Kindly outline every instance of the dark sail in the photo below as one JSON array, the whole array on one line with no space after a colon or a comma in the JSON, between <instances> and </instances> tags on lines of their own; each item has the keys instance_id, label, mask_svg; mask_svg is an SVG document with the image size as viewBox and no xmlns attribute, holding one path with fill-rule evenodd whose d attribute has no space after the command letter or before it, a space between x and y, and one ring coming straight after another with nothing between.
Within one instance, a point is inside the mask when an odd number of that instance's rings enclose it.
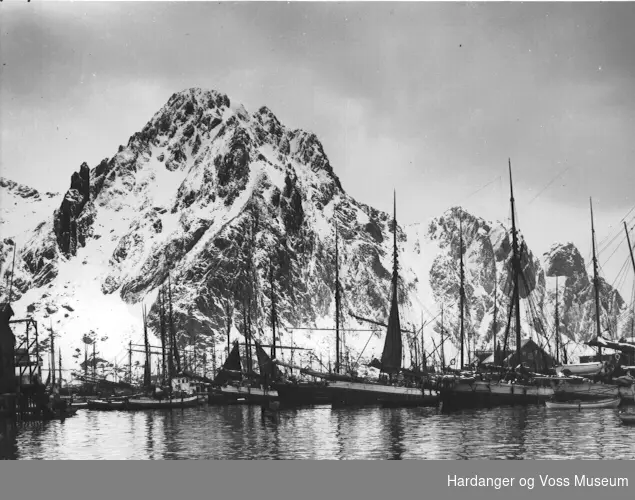
<instances>
[{"instance_id":1,"label":"dark sail","mask_svg":"<svg viewBox=\"0 0 635 500\"><path fill-rule=\"evenodd\" d=\"M396 287L393 287L392 301L387 330L386 338L381 360L382 371L386 373L396 373L400 371L402 358L402 343Z\"/></svg>"},{"instance_id":2,"label":"dark sail","mask_svg":"<svg viewBox=\"0 0 635 500\"><path fill-rule=\"evenodd\" d=\"M397 246L396 239L397 228L396 217L396 198L394 202L393 235L393 265L392 288L392 299L386 337L384 348L381 360L381 370L386 373L397 373L401 370L402 352L402 342L399 316L397 288L398 278Z\"/></svg>"},{"instance_id":3,"label":"dark sail","mask_svg":"<svg viewBox=\"0 0 635 500\"><path fill-rule=\"evenodd\" d=\"M223 370L237 371L241 371L241 364L239 346L238 342L236 341L233 346L232 350L229 355L223 366Z\"/></svg>"},{"instance_id":4,"label":"dark sail","mask_svg":"<svg viewBox=\"0 0 635 500\"><path fill-rule=\"evenodd\" d=\"M223 366L214 380L215 383L222 384L230 380L239 380L242 378L239 345L237 341L235 341L232 349Z\"/></svg>"},{"instance_id":5,"label":"dark sail","mask_svg":"<svg viewBox=\"0 0 635 500\"><path fill-rule=\"evenodd\" d=\"M254 341L256 349L256 354L258 359L260 374L263 377L267 380L271 381L276 380L277 376L277 366L273 363L271 359L266 353L258 341Z\"/></svg>"}]
</instances>

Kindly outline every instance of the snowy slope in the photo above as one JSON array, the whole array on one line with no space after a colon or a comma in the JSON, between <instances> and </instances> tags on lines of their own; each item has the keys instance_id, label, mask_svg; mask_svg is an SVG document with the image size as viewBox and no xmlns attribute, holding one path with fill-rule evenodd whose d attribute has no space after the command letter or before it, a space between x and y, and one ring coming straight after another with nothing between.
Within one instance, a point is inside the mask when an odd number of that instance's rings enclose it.
<instances>
[{"instance_id":1,"label":"snowy slope","mask_svg":"<svg viewBox=\"0 0 635 500\"><path fill-rule=\"evenodd\" d=\"M273 269L282 344L311 348L293 353L295 363L327 363L334 358L335 225L339 236L339 269L342 288L344 344L349 360L364 362L381 355L385 330L353 319L349 313L386 323L388 315L393 238L391 217L351 198L344 190L316 135L286 128L265 106L252 114L220 92L190 89L174 94L149 122L112 156L90 169L85 164L73 177L65 196L37 196L4 180L0 187L17 201L2 204L2 282L6 284L7 256L14 248L4 235L19 235L12 305L19 318L31 314L45 330L54 327L65 365L77 369L84 356L84 335L97 339L97 356L119 366L127 363L127 342L140 343L143 338L141 304L149 306L151 343L158 346L158 291L171 282L176 330L183 350L195 344L220 364L226 355L228 321L232 339L242 335L245 300L250 297L256 337L270 342L270 264ZM458 217L463 221L470 332L478 349L490 346L494 288L502 311L510 303L505 294L510 247L508 230L499 223L489 223L455 207L439 217L397 230L402 329L424 328L424 344L429 353L440 340L438 314L443 303L446 332L454 332L445 345L446 360L456 355ZM549 309L543 266L530 252L524 267L537 301ZM17 212L34 214L29 232L14 222ZM505 313L499 312L499 336L503 328ZM289 361L290 351L283 351L282 358ZM406 346L406 365L411 364ZM524 331L532 331L525 320ZM6 301L6 287L0 289Z\"/></svg>"}]
</instances>

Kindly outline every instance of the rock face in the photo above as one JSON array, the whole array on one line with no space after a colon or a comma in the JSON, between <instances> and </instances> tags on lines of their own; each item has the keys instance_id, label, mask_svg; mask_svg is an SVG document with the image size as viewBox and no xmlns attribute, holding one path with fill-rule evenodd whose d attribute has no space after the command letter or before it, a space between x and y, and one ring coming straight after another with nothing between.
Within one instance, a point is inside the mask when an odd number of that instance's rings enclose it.
<instances>
[{"instance_id":1,"label":"rock face","mask_svg":"<svg viewBox=\"0 0 635 500\"><path fill-rule=\"evenodd\" d=\"M67 257L76 255L78 246L85 246L86 238L90 232L90 227L94 216L92 206L84 210L90 202L90 171L87 164L83 163L79 171L72 174L71 185L64 198L59 209L54 213L54 229L61 252Z\"/></svg>"},{"instance_id":2,"label":"rock face","mask_svg":"<svg viewBox=\"0 0 635 500\"><path fill-rule=\"evenodd\" d=\"M491 348L493 331L503 343L508 311L513 287L511 267L512 251L511 232L500 223L493 224L470 214L459 207L454 207L429 224L428 235L431 240L438 242L440 250L432 265L430 272L430 285L438 303L443 304L447 322L443 329L453 337L455 344L460 344L460 309L459 305L460 273L460 234L462 231L463 247L465 301L464 310L464 338L471 350ZM545 279L540 263L526 246L520 235L522 277L519 288L521 298L526 299L531 295L539 304L543 301ZM496 319L494 315L494 300L496 296Z\"/></svg>"},{"instance_id":3,"label":"rock face","mask_svg":"<svg viewBox=\"0 0 635 500\"><path fill-rule=\"evenodd\" d=\"M429 223L428 238L438 244L438 251L430 270L430 285L437 304L444 304L445 320L444 331L454 339L455 346L459 344L460 307L459 302L460 271L459 266L459 227L462 226L463 237L465 282L464 337L473 349L492 349L492 331L497 331L498 342L504 342L513 286L511 267L512 248L510 231L500 223L491 224L456 207ZM542 263L529 249L519 233L522 275L519 287L521 299L521 329L523 335L532 334L546 347L555 345L555 277L558 276L560 333L579 343L595 337L595 312L593 283L587 272L584 260L573 243L555 244L543 257ZM616 339L628 325L626 321L617 319L624 313L625 304L619 293L600 277L600 304L603 335ZM494 322L494 294L497 301L497 318ZM508 338L509 343L514 341L513 329Z\"/></svg>"},{"instance_id":4,"label":"rock face","mask_svg":"<svg viewBox=\"0 0 635 500\"><path fill-rule=\"evenodd\" d=\"M224 345L228 321L237 330L242 330L246 301L251 297L251 319L265 338L269 334L270 296L269 272L272 265L281 333L290 336L291 326L310 325L325 319L330 327L333 323L335 263L335 218L339 230L340 272L344 298L343 321L348 321L347 310L382 321L388 317L392 241L390 217L352 199L344 191L317 136L306 131L287 129L266 106L251 114L220 92L191 89L174 94L144 127L113 155L91 169L85 164L72 176L70 188L50 221L43 223L20 259L25 278L24 291L32 290L29 300L34 313L53 314L44 306L54 302L53 298L37 299L37 287L59 287L64 282L80 298L96 292L78 292L78 279L60 278L60 255L65 256L70 270L87 286L96 286L104 302L130 305L149 301L150 328L157 329L158 289L171 283L175 328L183 346L192 341ZM402 303L410 304L417 277L406 265L401 271ZM312 339L331 345L331 335ZM399 242L406 243L406 235L398 228ZM353 346L357 333L349 333L348 342Z\"/></svg>"},{"instance_id":5,"label":"rock face","mask_svg":"<svg viewBox=\"0 0 635 500\"><path fill-rule=\"evenodd\" d=\"M268 343L271 296L269 277L272 266L280 333L284 341L312 347L326 361L333 352L334 336L328 330L294 331L298 326L334 327L335 225L339 236L339 262L346 349L363 360L379 356L384 330L375 331L366 350L369 334L352 331L356 326L348 313L385 322L388 317L393 240L391 216L354 200L344 190L317 136L306 131L287 129L266 106L251 114L218 91L191 89L176 93L126 144L91 169L85 164L72 176L70 188L55 210L43 214L17 253L14 291L34 315L55 318L70 340L69 348L84 350L80 341L89 329L111 342L112 356L118 355L123 339L136 341L141 330L140 301L148 305L151 334L158 331L158 291L170 283L175 327L182 348L194 342L201 346L227 346L227 324L232 325L232 336L239 335L249 311L257 337ZM462 224L466 280L466 330L471 347L490 347L493 329L502 340L509 306L511 238L508 229L500 223L489 223L456 207L434 220L416 237L409 228L397 227L400 269L399 292L403 329L419 325L421 311L445 308L444 328L458 344L458 226ZM591 300L584 264L574 247L551 251L543 266L520 237L524 281L519 288L524 301L533 303L533 319L523 317L525 331L535 331L544 342L551 335L552 287L550 275L563 272L567 277L566 319L572 338L586 338ZM0 241L1 291L5 297L8 265L15 242L6 238ZM624 306L620 297L605 284L603 304L614 312ZM30 199L37 196L26 188L19 191ZM494 296L498 304L494 329ZM55 306L73 302L71 309Z\"/></svg>"},{"instance_id":6,"label":"rock face","mask_svg":"<svg viewBox=\"0 0 635 500\"><path fill-rule=\"evenodd\" d=\"M565 244L554 244L548 252L544 254L543 260L546 271L546 275L552 279L555 289L555 277L558 275L559 304L562 321L559 329L570 338L583 341L590 340L597 335L595 300L595 290L592 277L587 272L587 267L577 248L571 243ZM629 326L628 321L622 321L618 323L618 317L624 313L625 303L620 294L600 276L599 281L600 322L602 335L608 338L619 338ZM550 293L550 301L555 300L555 290Z\"/></svg>"}]
</instances>

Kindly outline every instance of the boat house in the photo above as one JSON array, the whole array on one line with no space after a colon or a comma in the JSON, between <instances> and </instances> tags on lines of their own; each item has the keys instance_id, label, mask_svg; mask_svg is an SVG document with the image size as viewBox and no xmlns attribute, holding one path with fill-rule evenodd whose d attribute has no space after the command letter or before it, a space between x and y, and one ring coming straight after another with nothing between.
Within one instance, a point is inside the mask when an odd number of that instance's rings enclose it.
<instances>
[{"instance_id":1,"label":"boat house","mask_svg":"<svg viewBox=\"0 0 635 500\"><path fill-rule=\"evenodd\" d=\"M541 347L532 338L526 338L521 341L520 358L519 362L516 350L507 350L501 355L496 352L496 361L493 353L481 360L481 365L485 366L490 365L518 366L520 364L535 372L543 372L556 367L555 359ZM498 360L502 357L502 363Z\"/></svg>"}]
</instances>

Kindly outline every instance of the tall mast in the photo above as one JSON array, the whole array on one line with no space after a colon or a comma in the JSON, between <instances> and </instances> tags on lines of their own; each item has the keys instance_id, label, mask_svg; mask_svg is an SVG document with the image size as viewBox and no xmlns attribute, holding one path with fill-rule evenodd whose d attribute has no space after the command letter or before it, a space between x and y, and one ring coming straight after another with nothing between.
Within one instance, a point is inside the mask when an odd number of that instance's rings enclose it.
<instances>
[{"instance_id":1,"label":"tall mast","mask_svg":"<svg viewBox=\"0 0 635 500\"><path fill-rule=\"evenodd\" d=\"M61 350L62 349L58 348L58 357L59 377L59 384L61 390L62 384L62 359Z\"/></svg>"},{"instance_id":2,"label":"tall mast","mask_svg":"<svg viewBox=\"0 0 635 500\"><path fill-rule=\"evenodd\" d=\"M246 364L246 369L248 374L252 374L252 363L253 361L250 348L250 334L248 321L249 311L249 302L246 297L243 302L243 321L245 342Z\"/></svg>"},{"instance_id":3,"label":"tall mast","mask_svg":"<svg viewBox=\"0 0 635 500\"><path fill-rule=\"evenodd\" d=\"M518 240L516 228L515 213L515 204L513 192L511 165L511 160L509 159L510 193L512 225L512 238L513 260L513 276L514 280L513 305L515 311L516 329L516 345L517 363L520 364L521 360L520 354L521 348L521 334L520 311L519 281L520 269L520 261Z\"/></svg>"},{"instance_id":4,"label":"tall mast","mask_svg":"<svg viewBox=\"0 0 635 500\"><path fill-rule=\"evenodd\" d=\"M423 311L421 314L422 327L421 325L421 353L422 371L425 371L427 368L427 361L425 352L424 333L424 326L425 326L423 318Z\"/></svg>"},{"instance_id":5,"label":"tall mast","mask_svg":"<svg viewBox=\"0 0 635 500\"><path fill-rule=\"evenodd\" d=\"M337 222L336 220L335 229L335 312L336 334L336 350L335 373L340 374L340 334L339 330L340 322L340 299L341 301L339 282L339 265L338 242L338 229Z\"/></svg>"},{"instance_id":6,"label":"tall mast","mask_svg":"<svg viewBox=\"0 0 635 500\"><path fill-rule=\"evenodd\" d=\"M441 367L443 371L445 368L444 344L445 341L444 336L444 307L442 303L441 314L441 356L442 365Z\"/></svg>"},{"instance_id":7,"label":"tall mast","mask_svg":"<svg viewBox=\"0 0 635 500\"><path fill-rule=\"evenodd\" d=\"M174 330L173 313L172 305L171 282L171 276L168 272L168 283L169 315L169 319L170 335L172 351L172 356L170 356L168 362L170 363L173 358L176 363L176 372L180 373L181 369L180 360L177 344L176 334ZM174 375L171 368L170 373L170 377Z\"/></svg>"},{"instance_id":8,"label":"tall mast","mask_svg":"<svg viewBox=\"0 0 635 500\"><path fill-rule=\"evenodd\" d=\"M8 302L10 303L12 299L12 291L14 274L15 260L16 250L16 246L14 242L13 255L13 259L10 284Z\"/></svg>"},{"instance_id":9,"label":"tall mast","mask_svg":"<svg viewBox=\"0 0 635 500\"><path fill-rule=\"evenodd\" d=\"M393 293L395 297L397 296L398 280L398 268L397 245L397 232L396 209L396 191L394 191L394 196L393 219L393 274L392 279Z\"/></svg>"},{"instance_id":10,"label":"tall mast","mask_svg":"<svg viewBox=\"0 0 635 500\"><path fill-rule=\"evenodd\" d=\"M143 314L144 336L145 357L144 374L144 386L147 387L150 385L151 379L151 365L149 345L148 337L147 324L146 310L145 306L142 306Z\"/></svg>"},{"instance_id":11,"label":"tall mast","mask_svg":"<svg viewBox=\"0 0 635 500\"><path fill-rule=\"evenodd\" d=\"M132 344L130 340L129 343L128 355L129 359L129 383L132 384Z\"/></svg>"},{"instance_id":12,"label":"tall mast","mask_svg":"<svg viewBox=\"0 0 635 500\"><path fill-rule=\"evenodd\" d=\"M52 386L55 386L55 359L54 338L54 333L52 325L52 320L50 324L51 334L51 375L51 382Z\"/></svg>"},{"instance_id":13,"label":"tall mast","mask_svg":"<svg viewBox=\"0 0 635 500\"><path fill-rule=\"evenodd\" d=\"M558 276L556 276L556 285L555 308L555 343L556 359L556 363L559 364L559 321L558 286Z\"/></svg>"},{"instance_id":14,"label":"tall mast","mask_svg":"<svg viewBox=\"0 0 635 500\"><path fill-rule=\"evenodd\" d=\"M627 242L629 249L633 269L635 272L635 258L633 254L633 248L631 244L627 227L625 220L624 222L624 226L626 234ZM631 335L633 336L635 329L635 314L633 314L631 318Z\"/></svg>"},{"instance_id":15,"label":"tall mast","mask_svg":"<svg viewBox=\"0 0 635 500\"><path fill-rule=\"evenodd\" d=\"M635 259L633 253L633 248L631 244L628 231L626 222L624 220L624 227L626 234L627 242L630 254L633 269L635 272Z\"/></svg>"},{"instance_id":16,"label":"tall mast","mask_svg":"<svg viewBox=\"0 0 635 500\"><path fill-rule=\"evenodd\" d=\"M162 351L162 385L165 385L166 379L166 335L165 312L165 292L163 288L159 289L159 293L160 325L161 343Z\"/></svg>"},{"instance_id":17,"label":"tall mast","mask_svg":"<svg viewBox=\"0 0 635 500\"><path fill-rule=\"evenodd\" d=\"M497 287L496 268L496 264L494 261L494 302L493 321L492 325L493 353L493 357L494 365L496 365L496 356L497 332L498 328L497 321Z\"/></svg>"},{"instance_id":18,"label":"tall mast","mask_svg":"<svg viewBox=\"0 0 635 500\"><path fill-rule=\"evenodd\" d=\"M228 358L231 351L231 341L230 337L231 331L231 316L233 312L233 308L230 304L230 300L228 297L226 310L227 324L227 342L228 348L227 352Z\"/></svg>"},{"instance_id":19,"label":"tall mast","mask_svg":"<svg viewBox=\"0 0 635 500\"><path fill-rule=\"evenodd\" d=\"M591 224L592 232L592 239L593 261L594 277L593 281L594 285L595 302L596 316L596 334L599 338L601 334L600 315L599 285L598 270L598 265L596 256L595 237L592 202L591 197L590 199ZM601 362L602 350L601 346L598 346L598 353L599 359Z\"/></svg>"},{"instance_id":20,"label":"tall mast","mask_svg":"<svg viewBox=\"0 0 635 500\"><path fill-rule=\"evenodd\" d=\"M392 285L392 294L387 328L385 341L381 359L381 371L388 374L391 379L393 375L400 372L402 368L403 339L400 326L398 288L398 270L397 247L397 231L398 229L396 217L396 192L394 195L393 238L393 262Z\"/></svg>"},{"instance_id":21,"label":"tall mast","mask_svg":"<svg viewBox=\"0 0 635 500\"><path fill-rule=\"evenodd\" d=\"M464 274L463 251L462 228L462 214L460 214L460 230L459 234L460 238L460 246L459 250L460 256L460 341L461 345L460 368L463 369L464 367L464 297L465 293L464 288Z\"/></svg>"},{"instance_id":22,"label":"tall mast","mask_svg":"<svg viewBox=\"0 0 635 500\"><path fill-rule=\"evenodd\" d=\"M273 266L270 258L270 277L271 299L271 304L272 308L271 310L272 332L272 337L271 358L274 359L276 358L276 323L277 319L276 315L276 311L275 294L274 285Z\"/></svg>"},{"instance_id":23,"label":"tall mast","mask_svg":"<svg viewBox=\"0 0 635 500\"><path fill-rule=\"evenodd\" d=\"M93 349L92 368L92 374L94 380L96 377L96 339L94 339L93 342Z\"/></svg>"}]
</instances>

